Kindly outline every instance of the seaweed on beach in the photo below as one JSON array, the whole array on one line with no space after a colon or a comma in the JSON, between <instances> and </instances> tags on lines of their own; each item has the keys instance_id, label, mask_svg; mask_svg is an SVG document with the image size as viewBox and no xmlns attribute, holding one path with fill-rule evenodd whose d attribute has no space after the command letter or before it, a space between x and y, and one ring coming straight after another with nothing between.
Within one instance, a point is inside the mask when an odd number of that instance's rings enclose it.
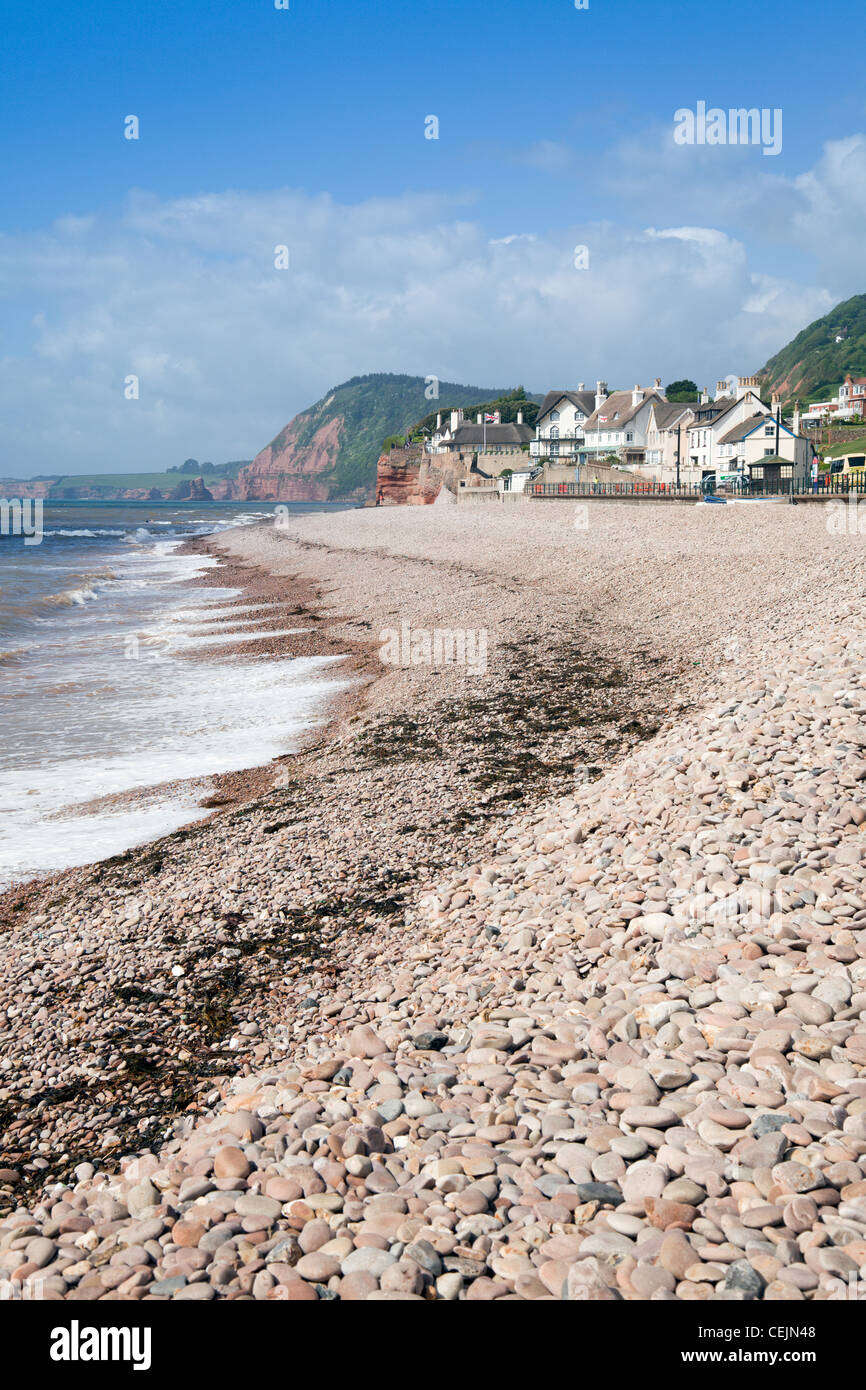
<instances>
[{"instance_id":1,"label":"seaweed on beach","mask_svg":"<svg viewBox=\"0 0 866 1390\"><path fill-rule=\"evenodd\" d=\"M485 794L483 806L469 803L436 824L453 832L463 829L473 821L490 819L490 802L523 802L541 789L557 793L573 784L575 769L587 748L602 748L606 756L624 740L633 743L653 735L659 726L654 719L643 719L633 706L635 681L627 670L613 661L595 658L590 662L582 645L572 638L540 648L533 637L497 645L504 667L481 694L449 697L436 704L423 720L398 715L372 722L355 738L350 751L368 768L403 762L422 763L447 756L466 779L467 790Z\"/></svg>"},{"instance_id":2,"label":"seaweed on beach","mask_svg":"<svg viewBox=\"0 0 866 1390\"><path fill-rule=\"evenodd\" d=\"M288 784L141 848L115 856L73 878L78 911L85 897L97 909L143 884L150 899L171 898L179 884L194 876L200 853L240 842L278 854L283 836L288 860L318 866L320 892L308 897L307 878L298 880L303 900L259 918L240 900L236 912L223 899L194 905L208 928L204 942L189 932L185 920L158 920L152 945L183 968L178 981L115 977L93 994L99 1014L117 1026L98 1038L97 1072L78 1076L60 1088L21 1089L0 1104L0 1162L20 1169L24 1191L68 1178L78 1162L95 1157L108 1168L119 1156L161 1143L184 1115L200 1112L217 1086L273 1047L267 1031L282 1021L281 1007L298 1007L297 986L316 971L318 993L333 986L330 943L341 936L370 934L383 924L405 925L418 885L458 862L509 813L540 797L574 789L576 776L593 778L616 753L655 732L661 682L670 677L645 664L594 658L572 637L543 647L531 636L497 647L498 659L488 678L406 714L368 719L357 734L286 757ZM357 820L385 816L375 853L344 849L339 830L353 812ZM87 956L80 975L52 991L73 1014L85 979L104 963L98 953ZM36 906L45 913L44 883L0 904L16 925ZM58 1141L47 1154L40 1136L54 1109L59 1114ZM264 1030L253 1042L236 1037L243 1022L259 1020ZM79 1048L75 1064L93 1062ZM429 787L442 786L442 796L430 798Z\"/></svg>"}]
</instances>

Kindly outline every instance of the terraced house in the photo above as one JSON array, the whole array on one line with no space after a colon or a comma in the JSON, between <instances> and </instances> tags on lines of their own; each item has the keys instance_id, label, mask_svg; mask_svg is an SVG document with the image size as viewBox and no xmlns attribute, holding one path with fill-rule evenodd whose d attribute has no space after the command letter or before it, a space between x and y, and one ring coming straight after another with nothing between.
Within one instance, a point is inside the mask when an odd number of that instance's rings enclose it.
<instances>
[{"instance_id":1,"label":"terraced house","mask_svg":"<svg viewBox=\"0 0 866 1390\"><path fill-rule=\"evenodd\" d=\"M760 398L760 384L757 377L738 377L735 388L730 388L727 380L717 382L715 399L711 402L706 391L702 392L702 399L694 408L694 419L689 428L688 457L692 475L698 480L705 479L720 471L734 471L720 467L730 456L721 456L719 449L722 438L751 417L758 415L769 415L769 409Z\"/></svg>"},{"instance_id":2,"label":"terraced house","mask_svg":"<svg viewBox=\"0 0 866 1390\"><path fill-rule=\"evenodd\" d=\"M643 474L667 486L697 481L691 476L688 459L688 429L694 418L694 407L688 404L665 401L653 401L647 433L647 444Z\"/></svg>"},{"instance_id":3,"label":"terraced house","mask_svg":"<svg viewBox=\"0 0 866 1390\"><path fill-rule=\"evenodd\" d=\"M694 420L689 430L689 460L693 477L699 480L714 477L718 482L734 476L772 484L792 479L800 483L807 481L812 457L810 442L799 433L796 416L793 429L780 419L777 426L776 416L780 399L774 395L770 407L760 398L758 378L740 376L732 392L726 380L718 382L716 398L711 402L705 397L695 408Z\"/></svg>"},{"instance_id":4,"label":"terraced house","mask_svg":"<svg viewBox=\"0 0 866 1390\"><path fill-rule=\"evenodd\" d=\"M772 412L754 414L727 432L719 439L718 466L720 473L748 475L750 479L767 484L793 478L799 484L805 483L810 475L812 447L808 439L799 435L781 419L777 421Z\"/></svg>"},{"instance_id":5,"label":"terraced house","mask_svg":"<svg viewBox=\"0 0 866 1390\"><path fill-rule=\"evenodd\" d=\"M645 466L649 432L653 416L653 405L667 405L661 390L661 380L657 378L652 389L646 389L637 384L631 391L617 391L609 395L601 395L606 386L600 382L596 397L596 407L584 426L584 441L578 452L578 464L589 469L595 464L609 460L621 468L636 469Z\"/></svg>"}]
</instances>

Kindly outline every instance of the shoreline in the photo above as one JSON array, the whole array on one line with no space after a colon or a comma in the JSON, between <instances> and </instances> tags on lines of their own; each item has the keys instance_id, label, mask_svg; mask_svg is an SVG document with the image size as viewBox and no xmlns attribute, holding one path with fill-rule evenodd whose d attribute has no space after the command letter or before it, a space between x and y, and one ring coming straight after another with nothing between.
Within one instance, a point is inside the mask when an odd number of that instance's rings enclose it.
<instances>
[{"instance_id":1,"label":"shoreline","mask_svg":"<svg viewBox=\"0 0 866 1390\"><path fill-rule=\"evenodd\" d=\"M214 810L237 807L268 792L279 772L278 763L307 749L353 706L368 663L356 653L345 652L316 629L321 619L315 609L315 595L299 576L289 589L257 566L233 564L221 558L210 536L189 538L178 550L178 554L215 554L219 565L179 584L192 595L210 588L239 588L239 594L219 607L223 616L193 625L200 638L209 627L220 641L183 654L185 662L205 664L234 656L286 660L302 657L328 657L337 663L332 677L323 667L312 679L347 681L350 687L325 696L322 717L299 735L296 749L275 755L270 761L234 770L190 776L142 786L58 808L51 819L63 819L68 812L84 815L107 807L197 796L199 807ZM0 890L0 930L2 934L11 905L70 875L94 868L104 859L42 872ZM121 854L143 849L165 837L160 834L125 848ZM292 618L300 625L297 632L286 636L284 630ZM239 641L234 644L221 639L236 627ZM183 831L206 817L194 817L176 828ZM235 624L227 610L235 607L244 611ZM314 626L304 632L299 628L307 622ZM279 631L282 635L273 638L270 631ZM254 624L258 637L250 636Z\"/></svg>"}]
</instances>

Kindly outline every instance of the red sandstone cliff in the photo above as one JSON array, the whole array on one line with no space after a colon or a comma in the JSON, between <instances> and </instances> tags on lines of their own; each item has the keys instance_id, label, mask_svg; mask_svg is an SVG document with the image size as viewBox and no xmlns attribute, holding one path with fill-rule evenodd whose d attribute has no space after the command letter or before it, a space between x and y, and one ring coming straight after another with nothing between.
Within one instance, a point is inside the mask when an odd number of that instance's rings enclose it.
<instances>
[{"instance_id":1,"label":"red sandstone cliff","mask_svg":"<svg viewBox=\"0 0 866 1390\"><path fill-rule=\"evenodd\" d=\"M423 477L424 459L418 451L410 453L402 448L381 455L377 463L376 505L426 505L434 502L441 485L441 478L431 479L426 471Z\"/></svg>"},{"instance_id":2,"label":"red sandstone cliff","mask_svg":"<svg viewBox=\"0 0 866 1390\"><path fill-rule=\"evenodd\" d=\"M459 455L451 452L429 455L421 448L397 448L380 456L377 467L376 505L428 505L435 502L443 486L453 493L457 493L460 483L468 474L468 465Z\"/></svg>"},{"instance_id":3,"label":"red sandstone cliff","mask_svg":"<svg viewBox=\"0 0 866 1390\"><path fill-rule=\"evenodd\" d=\"M234 484L233 497L242 500L305 501L326 501L333 495L334 487L329 477L335 465L344 421L340 416L333 417L315 431L308 443L302 443L299 437L307 422L306 414L295 418L277 438L259 453L250 465L240 471Z\"/></svg>"}]
</instances>

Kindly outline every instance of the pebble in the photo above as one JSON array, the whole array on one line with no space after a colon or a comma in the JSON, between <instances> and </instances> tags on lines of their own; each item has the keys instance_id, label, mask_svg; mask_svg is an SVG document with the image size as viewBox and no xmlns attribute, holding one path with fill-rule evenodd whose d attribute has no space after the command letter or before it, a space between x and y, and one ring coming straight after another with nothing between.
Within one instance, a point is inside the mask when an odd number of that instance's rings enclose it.
<instances>
[{"instance_id":1,"label":"pebble","mask_svg":"<svg viewBox=\"0 0 866 1390\"><path fill-rule=\"evenodd\" d=\"M0 1107L18 1124L0 1170L0 1272L45 1276L56 1297L389 1301L812 1299L866 1265L866 820L859 813L866 773L866 652L859 553L828 547L816 515L737 520L751 559L718 548L698 510L676 514L698 564L715 565L724 599L693 617L679 605L676 642L708 662L652 735L550 799L512 808L462 842L462 857L437 868L429 836L406 841L422 865L395 913L369 911L338 922L323 859L284 878L310 806L253 809L241 833L215 818L222 851L192 866L170 895L121 875L60 913L56 950L49 918L14 928L20 962L2 962ZM211 1084L186 1111L134 1131L139 1150L126 1154L113 1132L116 1107L46 1115L44 1141L25 1105L35 1087L61 1089L67 1060L50 1026L38 1033L53 988L81 978L103 1003L120 979L145 993L121 1001L129 1038L160 1030L166 992L199 1003L248 940L266 955L299 919L320 934L318 952L280 959L280 991L249 996L213 1044ZM403 788L396 762L368 768L369 814L344 810L340 832L368 855L371 831ZM795 544L812 578L791 590L786 570L761 563L771 592L754 622L756 556ZM637 574L677 599L647 546L649 520L636 511L633 530L615 536ZM94 1031L87 1052L69 1040L70 1063L106 1085L123 1059ZM191 949L148 957L148 974L122 969L131 938L162 930ZM720 631L741 610L744 655L713 665L706 631ZM398 893L398 882L382 880L367 890L379 907ZM73 1149L69 1136L84 1117L93 1123ZM70 1159L59 1180L50 1167L68 1149ZM437 782L430 806L448 794Z\"/></svg>"}]
</instances>

